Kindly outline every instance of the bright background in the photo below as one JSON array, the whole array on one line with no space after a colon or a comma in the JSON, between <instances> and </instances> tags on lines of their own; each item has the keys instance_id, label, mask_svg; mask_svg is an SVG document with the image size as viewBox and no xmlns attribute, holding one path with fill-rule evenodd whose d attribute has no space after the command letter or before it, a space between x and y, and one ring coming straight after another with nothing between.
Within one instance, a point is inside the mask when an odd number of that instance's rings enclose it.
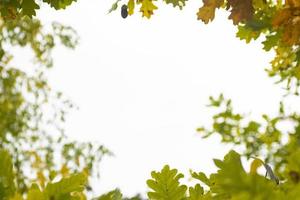
<instances>
[{"instance_id":1,"label":"bright background","mask_svg":"<svg viewBox=\"0 0 300 200\"><path fill-rule=\"evenodd\" d=\"M235 38L236 29L227 18L227 13L217 12L215 22L205 25L196 19L196 12L201 5L200 1L189 2L182 12L169 5L161 4L150 21L141 17L140 12L126 19L121 18L119 10L108 15L106 14L113 2L106 0L81 0L65 10L56 12L46 7L39 14L45 24L49 24L54 20L70 25L77 30L81 38L79 47L74 51L58 48L54 53L55 67L50 72L50 80L53 87L62 91L76 103L80 109L71 113L66 124L66 133L77 140L91 140L101 142L114 152L115 156L103 160L101 167L101 179L94 183L97 194L119 187L125 195L133 195L138 192L145 193L147 190L145 181L149 178L151 170L160 170L166 163L185 173L187 178L189 169L200 170L209 173L215 171L212 158L221 158L231 146L220 145L217 136L204 141L196 132L196 128L205 124L209 124L212 113L206 106L210 95L217 95L222 92L229 98L233 98L233 104L237 111L257 116L262 113L276 113L283 90L278 86L274 86L274 79L268 78L264 69L268 66L273 54L264 52L259 42L248 44Z\"/></svg>"}]
</instances>

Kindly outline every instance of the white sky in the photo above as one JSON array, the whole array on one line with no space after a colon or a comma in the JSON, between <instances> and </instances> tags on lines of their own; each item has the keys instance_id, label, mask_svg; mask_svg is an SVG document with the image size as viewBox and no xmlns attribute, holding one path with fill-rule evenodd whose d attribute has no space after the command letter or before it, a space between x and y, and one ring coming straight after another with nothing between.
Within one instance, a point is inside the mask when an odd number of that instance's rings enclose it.
<instances>
[{"instance_id":1,"label":"white sky","mask_svg":"<svg viewBox=\"0 0 300 200\"><path fill-rule=\"evenodd\" d=\"M214 171L212 158L221 158L226 152L225 147L220 144L217 138L202 140L195 130L198 126L209 123L212 112L206 106L209 95L216 95L222 92L233 100L236 110L256 115L262 113L276 113L282 92L279 86L274 86L274 80L268 78L264 70L272 56L263 51L260 43L247 44L235 38L235 29L224 13L218 12L216 19L211 25L205 25L196 19L196 12L200 5L199 1L189 2L183 12L166 5L160 6L151 20L142 19L140 13L126 19L121 18L119 10L107 16L107 12L113 2L109 1L91 0L85 1L81 0L64 11L55 12L45 8L39 15L46 23L56 20L74 27L81 37L80 44L74 52L60 48L54 52L55 66L51 73L50 79L54 88L61 90L80 107L79 111L71 113L66 124L66 133L80 140L96 140L106 145L116 156L104 160L101 169L101 178L96 185L97 194L119 187L127 195L133 195L138 192L146 192L146 179L150 177L151 170L160 170L165 163L179 169L188 176L188 170L192 169L210 172Z\"/></svg>"}]
</instances>

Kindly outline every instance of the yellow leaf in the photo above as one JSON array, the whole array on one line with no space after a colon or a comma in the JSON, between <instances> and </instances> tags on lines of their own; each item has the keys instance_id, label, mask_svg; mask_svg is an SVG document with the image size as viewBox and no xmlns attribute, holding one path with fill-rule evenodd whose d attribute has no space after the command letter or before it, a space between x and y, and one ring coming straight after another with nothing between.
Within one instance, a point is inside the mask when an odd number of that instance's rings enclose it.
<instances>
[{"instance_id":1,"label":"yellow leaf","mask_svg":"<svg viewBox=\"0 0 300 200\"><path fill-rule=\"evenodd\" d=\"M257 174L257 169L265 163L260 159L256 158L252 161L250 168L250 174Z\"/></svg>"},{"instance_id":2,"label":"yellow leaf","mask_svg":"<svg viewBox=\"0 0 300 200\"><path fill-rule=\"evenodd\" d=\"M127 5L128 7L128 14L131 15L134 13L135 3L135 1L133 0L129 0Z\"/></svg>"},{"instance_id":3,"label":"yellow leaf","mask_svg":"<svg viewBox=\"0 0 300 200\"><path fill-rule=\"evenodd\" d=\"M154 5L152 1L153 0L143 0L141 1L142 5L140 9L140 13L141 11L143 15L141 16L146 17L149 19L153 13L153 11L157 9L157 6Z\"/></svg>"}]
</instances>

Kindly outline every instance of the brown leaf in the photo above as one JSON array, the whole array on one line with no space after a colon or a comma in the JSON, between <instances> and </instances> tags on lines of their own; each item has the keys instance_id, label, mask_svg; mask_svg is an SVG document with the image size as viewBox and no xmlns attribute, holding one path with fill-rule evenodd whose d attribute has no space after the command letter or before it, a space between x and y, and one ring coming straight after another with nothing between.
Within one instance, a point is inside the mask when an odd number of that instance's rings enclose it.
<instances>
[{"instance_id":1,"label":"brown leaf","mask_svg":"<svg viewBox=\"0 0 300 200\"><path fill-rule=\"evenodd\" d=\"M288 45L292 45L299 44L300 42L300 8L286 8L279 10L275 15L274 19L272 21L272 26L276 29L282 29L283 34L282 35L282 39L281 37L282 42Z\"/></svg>"},{"instance_id":2,"label":"brown leaf","mask_svg":"<svg viewBox=\"0 0 300 200\"><path fill-rule=\"evenodd\" d=\"M253 16L254 10L252 3L252 0L228 0L228 3L231 8L231 11L230 9L231 14L229 15L229 19L233 19L232 20L235 25L245 20L246 21L251 20Z\"/></svg>"},{"instance_id":3,"label":"brown leaf","mask_svg":"<svg viewBox=\"0 0 300 200\"><path fill-rule=\"evenodd\" d=\"M275 15L274 19L272 20L272 24L274 28L276 28L287 22L292 16L292 13L290 9L288 8L284 9L282 9L278 11Z\"/></svg>"}]
</instances>

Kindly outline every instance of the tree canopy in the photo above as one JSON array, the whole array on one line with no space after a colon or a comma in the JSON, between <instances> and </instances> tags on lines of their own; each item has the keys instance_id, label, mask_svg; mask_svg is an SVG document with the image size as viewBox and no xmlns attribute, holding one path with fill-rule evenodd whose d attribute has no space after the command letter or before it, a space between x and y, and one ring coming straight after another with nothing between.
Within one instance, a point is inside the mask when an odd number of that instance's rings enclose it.
<instances>
[{"instance_id":1,"label":"tree canopy","mask_svg":"<svg viewBox=\"0 0 300 200\"><path fill-rule=\"evenodd\" d=\"M275 56L271 62L271 66L266 69L269 75L278 77L278 82L285 82L288 89L292 89L296 94L299 85L300 73L300 50L299 46L300 42L300 0L288 0L284 2L280 0L272 1L274 0L203 0L203 2L195 16L199 20L206 24L210 23L214 20L217 9L222 9L228 11L228 19L232 21L233 25L237 27L237 31L236 36L248 43L259 38L262 38L263 49L266 51L275 51ZM140 11L143 17L150 18L158 8L156 5L156 1L150 0L131 0L123 2L127 7L128 15L133 15L136 10ZM176 8L183 9L187 2L186 0L164 0L165 4L170 4ZM118 0L112 5L111 11L116 10L119 4L124 1Z\"/></svg>"},{"instance_id":2,"label":"tree canopy","mask_svg":"<svg viewBox=\"0 0 300 200\"><path fill-rule=\"evenodd\" d=\"M59 91L54 91L48 83L47 76L47 70L53 66L52 51L56 45L61 44L66 47L74 49L78 42L78 37L75 30L70 27L61 24L57 22L53 22L49 27L45 27L40 20L31 18L24 15L23 11L19 14L16 12L20 2L24 7L29 1L9 1L0 1L1 14L0 19L0 127L0 149L3 149L2 157L11 157L4 160L1 165L1 169L12 170L10 163L12 163L13 169L13 177L4 177L11 174L3 174L5 181L0 183L2 190L0 190L0 199L6 199L13 194L9 192L6 196L6 186L14 188L9 190L21 195L28 194L31 183L35 182L41 187L45 187L48 182L58 177L66 177L73 173L78 173L82 171L88 174L97 175L99 171L98 164L104 155L112 154L102 145L95 143L74 141L64 135L63 126L67 113L74 107L73 103L68 99ZM13 53L15 48L21 48L29 50L32 52L34 62L29 66L14 66L13 61L18 59L18 55ZM7 185L6 181L12 181L15 185L10 183ZM14 16L10 15L15 12Z\"/></svg>"}]
</instances>

